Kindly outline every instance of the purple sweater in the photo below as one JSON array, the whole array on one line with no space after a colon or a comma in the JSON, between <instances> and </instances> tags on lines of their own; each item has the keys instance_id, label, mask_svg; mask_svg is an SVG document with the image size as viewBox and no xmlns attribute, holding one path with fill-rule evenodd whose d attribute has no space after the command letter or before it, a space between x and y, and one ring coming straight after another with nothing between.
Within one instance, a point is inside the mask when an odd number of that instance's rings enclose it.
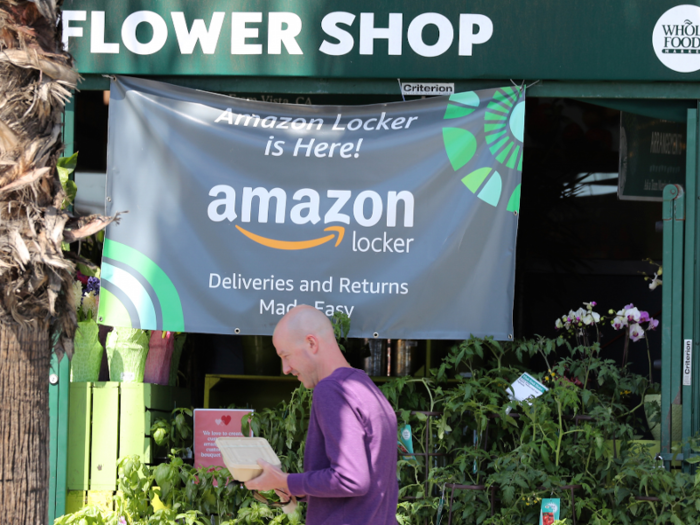
<instances>
[{"instance_id":1,"label":"purple sweater","mask_svg":"<svg viewBox=\"0 0 700 525\"><path fill-rule=\"evenodd\" d=\"M395 525L398 494L397 471L397 420L394 411L382 393L364 372L353 368L340 368L318 383L314 390L304 461L304 474L289 474L288 485L291 493L300 496L307 495L307 525Z\"/></svg>"}]
</instances>

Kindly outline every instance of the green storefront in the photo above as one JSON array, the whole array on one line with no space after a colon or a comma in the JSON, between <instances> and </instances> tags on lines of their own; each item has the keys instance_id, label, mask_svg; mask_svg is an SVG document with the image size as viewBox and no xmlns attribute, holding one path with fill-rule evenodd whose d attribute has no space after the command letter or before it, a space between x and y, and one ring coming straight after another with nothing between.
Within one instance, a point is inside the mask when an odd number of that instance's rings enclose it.
<instances>
[{"instance_id":1,"label":"green storefront","mask_svg":"<svg viewBox=\"0 0 700 525\"><path fill-rule=\"evenodd\" d=\"M626 127L626 175L621 196L655 202L663 223L663 242L654 242L664 266L661 348L662 415L661 454L668 467L671 460L671 405L683 405L683 439L700 431L700 366L697 354L700 341L700 277L697 260L700 249L700 216L697 212L700 139L700 7L666 0L545 2L485 1L424 3L414 1L358 2L283 0L272 3L258 0L190 2L183 0L111 2L104 0L66 0L63 5L63 40L84 80L79 86L82 93L109 91L110 75L138 76L193 88L277 102L304 104L356 104L400 100L406 97L440 95L506 85L524 86L532 106L533 137L545 144L560 140L571 146L572 169L578 173L617 171L610 158L623 147L617 134L601 134L596 115L585 108L594 105L631 116ZM52 385L52 517L65 511L65 458L68 364L63 360L57 383ZM68 153L80 148L75 120L81 117L73 99L65 115L65 141ZM585 143L607 150L606 160L586 165ZM565 117L556 140L548 125L562 107ZM529 174L527 153L524 163L524 196L538 173ZM636 142L629 137L644 129L651 132L651 140ZM650 158L657 153L677 156L663 162ZM665 166L654 171L647 169L652 161ZM524 323L516 335L534 331ZM559 99L572 101L570 106L556 105ZM641 114L646 124L634 124ZM587 258L605 260L605 254ZM90 117L85 105L82 118Z\"/></svg>"}]
</instances>

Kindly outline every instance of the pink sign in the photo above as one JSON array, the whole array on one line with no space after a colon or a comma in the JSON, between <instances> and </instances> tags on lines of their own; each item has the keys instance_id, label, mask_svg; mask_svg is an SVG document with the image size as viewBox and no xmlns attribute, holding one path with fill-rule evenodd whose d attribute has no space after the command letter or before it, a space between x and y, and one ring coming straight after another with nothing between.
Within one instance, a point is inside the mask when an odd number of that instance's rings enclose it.
<instances>
[{"instance_id":1,"label":"pink sign","mask_svg":"<svg viewBox=\"0 0 700 525\"><path fill-rule=\"evenodd\" d=\"M195 409L194 414L194 468L217 466L225 467L221 454L215 443L216 439L220 437L242 437L241 427L242 418L253 411L249 409Z\"/></svg>"}]
</instances>

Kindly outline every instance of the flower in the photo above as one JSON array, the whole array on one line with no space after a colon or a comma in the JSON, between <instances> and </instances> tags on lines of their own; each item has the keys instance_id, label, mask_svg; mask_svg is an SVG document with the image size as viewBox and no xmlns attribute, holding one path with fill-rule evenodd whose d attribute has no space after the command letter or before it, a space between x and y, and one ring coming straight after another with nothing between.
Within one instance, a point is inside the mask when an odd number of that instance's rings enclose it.
<instances>
[{"instance_id":1,"label":"flower","mask_svg":"<svg viewBox=\"0 0 700 525\"><path fill-rule=\"evenodd\" d=\"M661 279L659 279L659 274L655 273L654 273L654 277L649 285L649 289L653 291L654 290L663 283Z\"/></svg>"},{"instance_id":2,"label":"flower","mask_svg":"<svg viewBox=\"0 0 700 525\"><path fill-rule=\"evenodd\" d=\"M632 323L636 323L640 322L641 312L637 308L630 304L630 308L625 307L625 312L624 314L627 318L628 322Z\"/></svg>"},{"instance_id":3,"label":"flower","mask_svg":"<svg viewBox=\"0 0 700 525\"><path fill-rule=\"evenodd\" d=\"M87 292L95 292L95 295L99 295L100 289L100 279L96 277L89 277L87 281L87 289L86 287Z\"/></svg>"},{"instance_id":4,"label":"flower","mask_svg":"<svg viewBox=\"0 0 700 525\"><path fill-rule=\"evenodd\" d=\"M118 521L118 525L127 525L127 522L124 516L120 516L119 520Z\"/></svg>"},{"instance_id":5,"label":"flower","mask_svg":"<svg viewBox=\"0 0 700 525\"><path fill-rule=\"evenodd\" d=\"M84 315L86 319L96 319L98 310L99 298L95 293L96 292L91 291L84 296L82 300L82 310Z\"/></svg>"},{"instance_id":6,"label":"flower","mask_svg":"<svg viewBox=\"0 0 700 525\"><path fill-rule=\"evenodd\" d=\"M619 330L627 326L628 325L627 320L627 318L622 315L621 316L619 311L618 314L614 319L613 318L612 325L615 330Z\"/></svg>"},{"instance_id":7,"label":"flower","mask_svg":"<svg viewBox=\"0 0 700 525\"><path fill-rule=\"evenodd\" d=\"M659 322L658 320L653 318L649 318L649 323L647 329L648 330L653 330L658 326Z\"/></svg>"},{"instance_id":8,"label":"flower","mask_svg":"<svg viewBox=\"0 0 700 525\"><path fill-rule=\"evenodd\" d=\"M649 316L648 312L644 311L642 311L640 312L640 316L639 323L649 322Z\"/></svg>"},{"instance_id":9,"label":"flower","mask_svg":"<svg viewBox=\"0 0 700 525\"><path fill-rule=\"evenodd\" d=\"M635 323L630 325L629 330L630 339L635 342L638 341L644 337L644 331L639 324Z\"/></svg>"},{"instance_id":10,"label":"flower","mask_svg":"<svg viewBox=\"0 0 700 525\"><path fill-rule=\"evenodd\" d=\"M82 285L80 281L74 281L72 287L73 300L77 313L80 309L82 300L82 295L83 291L82 289Z\"/></svg>"},{"instance_id":11,"label":"flower","mask_svg":"<svg viewBox=\"0 0 700 525\"><path fill-rule=\"evenodd\" d=\"M594 312L591 311L585 315L584 316L582 320L585 325L592 325L599 322L600 320L600 316L598 313Z\"/></svg>"}]
</instances>

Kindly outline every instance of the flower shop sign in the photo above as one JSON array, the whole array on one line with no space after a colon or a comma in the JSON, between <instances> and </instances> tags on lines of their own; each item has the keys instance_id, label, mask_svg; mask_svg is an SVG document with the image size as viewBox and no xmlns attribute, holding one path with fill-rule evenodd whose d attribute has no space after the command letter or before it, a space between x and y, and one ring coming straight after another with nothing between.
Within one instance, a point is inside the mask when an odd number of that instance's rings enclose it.
<instances>
[{"instance_id":1,"label":"flower shop sign","mask_svg":"<svg viewBox=\"0 0 700 525\"><path fill-rule=\"evenodd\" d=\"M270 335L282 315L297 304L310 304L330 316L339 311L352 317L352 337L411 338L460 338L490 335L502 340L511 337L515 254L523 149L524 95L515 86L398 103L364 106L296 106L237 99L150 81L122 77L112 82L109 121L107 212L130 211L106 231L99 319L104 324L176 331Z\"/></svg>"}]
</instances>

